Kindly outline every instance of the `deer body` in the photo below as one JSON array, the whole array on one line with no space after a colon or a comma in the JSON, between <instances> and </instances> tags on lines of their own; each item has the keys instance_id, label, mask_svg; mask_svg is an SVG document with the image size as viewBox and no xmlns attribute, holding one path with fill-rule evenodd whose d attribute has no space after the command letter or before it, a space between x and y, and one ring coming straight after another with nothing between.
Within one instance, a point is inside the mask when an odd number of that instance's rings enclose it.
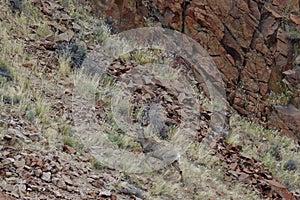
<instances>
[{"instance_id":1,"label":"deer body","mask_svg":"<svg viewBox=\"0 0 300 200\"><path fill-rule=\"evenodd\" d=\"M139 142L142 148L144 154L145 153L147 158L152 157L158 159L162 161L167 165L170 165L174 167L179 173L181 177L181 181L183 182L183 178L181 169L179 168L179 164L180 154L177 152L163 145L152 139L148 138L145 137L143 128L142 129L138 130L138 132L137 142Z\"/></svg>"}]
</instances>

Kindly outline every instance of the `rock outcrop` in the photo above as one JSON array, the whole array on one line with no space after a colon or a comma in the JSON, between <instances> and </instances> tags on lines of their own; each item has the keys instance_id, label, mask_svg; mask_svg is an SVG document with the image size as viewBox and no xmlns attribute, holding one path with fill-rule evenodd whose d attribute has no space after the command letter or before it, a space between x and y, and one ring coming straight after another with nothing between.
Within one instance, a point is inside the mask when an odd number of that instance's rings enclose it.
<instances>
[{"instance_id":1,"label":"rock outcrop","mask_svg":"<svg viewBox=\"0 0 300 200\"><path fill-rule=\"evenodd\" d=\"M271 114L269 118L269 125L280 129L282 134L287 135L291 137L296 137L299 141L300 139L300 135L299 131L300 125L300 111L292 105L286 106L278 106L280 105L274 107L274 113ZM295 133L293 134L291 136L291 133Z\"/></svg>"},{"instance_id":2,"label":"rock outcrop","mask_svg":"<svg viewBox=\"0 0 300 200\"><path fill-rule=\"evenodd\" d=\"M117 0L108 2L106 7L101 4L107 14L117 21L116 25L120 31L146 25L151 20L152 25L159 25L179 31L192 37L202 45L213 58L218 68L222 73L227 88L227 98L231 106L241 114L270 127L275 126L290 134L291 129L286 129L268 121L271 115L278 113L278 109L274 113L273 105L282 104L292 104L299 110L300 94L299 67L296 66L298 62L296 58L299 53L300 31L299 0L273 0L268 2L257 0L244 1L240 0L192 0L170 0L166 1L158 0L151 1L123 0ZM100 4L93 9L95 10L99 8Z\"/></svg>"}]
</instances>

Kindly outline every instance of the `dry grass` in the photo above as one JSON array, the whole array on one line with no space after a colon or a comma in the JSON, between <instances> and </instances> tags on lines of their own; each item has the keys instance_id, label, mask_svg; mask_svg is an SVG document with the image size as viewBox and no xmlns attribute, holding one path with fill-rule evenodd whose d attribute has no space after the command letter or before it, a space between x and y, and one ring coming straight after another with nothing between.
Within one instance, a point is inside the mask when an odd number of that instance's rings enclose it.
<instances>
[{"instance_id":1,"label":"dry grass","mask_svg":"<svg viewBox=\"0 0 300 200\"><path fill-rule=\"evenodd\" d=\"M54 35L40 11L32 5L29 1L25 1L22 15L13 15L7 6L1 5L0 10L1 14L0 19L0 47L1 59L12 72L13 81L0 80L0 111L13 116L22 117L43 134L47 148L55 149L57 145L66 144L78 150L83 149L92 144L113 147L128 151L139 146L129 135L120 134L119 130L123 129L114 119L114 114L111 109L113 102L111 91L115 89L115 80L110 77L100 77L96 75L91 76L80 70L70 71L70 57L61 57L57 68L60 73L51 80L45 77L33 55L26 53L24 49L25 44L19 39L13 38L15 34L34 39L41 40L50 35ZM250 190L243 184L237 182L231 183L226 182L225 176L222 172L222 164L217 157L211 156L207 150L199 144L193 143L187 150L180 162L180 166L183 170L183 176L186 181L184 187L180 183L178 174L169 168L160 172L153 172L149 174L128 174L126 178L141 188L146 187L150 190L145 193L146 198L153 199L260 199L258 194ZM257 126L244 121L233 120L232 123L235 127L232 134L228 139L228 143L239 144L243 145L243 153L263 161L273 174L288 185L289 189L300 192L300 166L295 170L286 170L286 164L291 159L299 162L300 158L299 153L295 151L296 147L292 140L278 136L276 132L267 131ZM52 87L57 81L74 82L76 93L87 99L90 107L95 107L95 100L102 99L106 109L105 118L97 128L95 132L89 131L89 142L79 140L74 135L74 129L67 120L62 120L58 117L54 117L54 112L51 108L51 100L41 92L45 89L53 90L57 89L63 92L66 88ZM69 8L72 17L78 18L77 22L82 28L90 31L79 33L79 38L100 44L109 37L109 29L102 24L95 26L94 19L82 8L78 8L73 1L63 1L64 5ZM138 51L124 59L135 61L140 64L153 63L156 59L160 59L162 52L157 50L150 54L142 51ZM103 165L98 159L92 159L92 165L97 169L102 169ZM34 63L33 69L26 69L22 67L23 62L28 60ZM121 108L120 112L130 112L130 106L125 101ZM19 100L10 104L5 104L3 99L7 97ZM36 34L29 30L29 25L37 26ZM281 161L276 161L273 156L280 153ZM0 135L5 134L5 126L0 127ZM44 148L43 143L35 144L37 149ZM175 70L173 78L177 77L180 72ZM159 75L162 71L156 72L154 67L153 74ZM173 133L178 129L174 127ZM115 184L116 188L121 187ZM78 127L84 129L87 127Z\"/></svg>"},{"instance_id":2,"label":"dry grass","mask_svg":"<svg viewBox=\"0 0 300 200\"><path fill-rule=\"evenodd\" d=\"M70 75L71 71L71 68L70 63L71 59L70 56L69 56L65 54L66 55L61 55L58 60L59 66L59 71L63 76L67 76Z\"/></svg>"},{"instance_id":3,"label":"dry grass","mask_svg":"<svg viewBox=\"0 0 300 200\"><path fill-rule=\"evenodd\" d=\"M266 130L260 126L243 120L238 120L234 117L231 122L231 123L234 128L229 138L227 139L229 143L243 146L243 153L248 156L252 156L256 159L261 160L265 165L272 173L275 177L279 179L282 183L286 185L289 190L294 191L299 193L300 183L300 170L299 163L300 157L299 148L295 142L295 141L291 139L284 136L280 136L278 132L269 130ZM287 166L291 161L289 160L295 161L296 170L289 170Z\"/></svg>"}]
</instances>

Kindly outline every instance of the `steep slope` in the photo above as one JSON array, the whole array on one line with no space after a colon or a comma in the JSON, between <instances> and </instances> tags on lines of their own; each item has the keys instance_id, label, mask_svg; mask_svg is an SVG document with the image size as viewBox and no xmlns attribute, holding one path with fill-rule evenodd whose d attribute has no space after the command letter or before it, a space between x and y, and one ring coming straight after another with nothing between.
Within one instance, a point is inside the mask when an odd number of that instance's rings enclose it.
<instances>
[{"instance_id":1,"label":"steep slope","mask_svg":"<svg viewBox=\"0 0 300 200\"><path fill-rule=\"evenodd\" d=\"M136 51L117 59L106 57L102 47L105 39L112 37L107 26L100 20L90 15L92 7L84 1L33 1L14 1L0 3L0 41L1 45L0 70L0 182L1 198L14 199L193 199L293 199L299 198L299 147L291 140L243 120L237 115L233 116L230 121L232 132L226 139L220 138L212 143L210 150L201 142L209 132L211 115L208 98L199 93L201 117L196 134L189 138L192 142L186 147L179 164L183 172L184 185L179 181L180 177L176 171L168 166L160 169L142 173L133 165L136 158L144 158L141 147L127 131L117 113L131 114L126 120L138 126L141 109L153 104L152 99L161 105L161 115L151 114L158 131L168 128L171 139L177 132L180 136L191 135L188 131L183 132L178 125L187 113L179 112L182 106L179 102L194 101L185 93L185 85L173 82L173 88L169 88L166 82L159 79L170 78L169 73L180 80L184 80L182 74L186 74L188 65L165 52L156 50ZM131 89L130 104L121 101L121 97L111 91L120 91L119 87ZM112 61L103 76L86 73L79 66L91 66L100 73L108 61ZM167 62L171 67L161 73L161 68L154 68L157 60ZM148 76L140 72L145 64L155 64ZM122 170L115 163L133 166L134 173ZM170 141L154 137L158 141L167 146ZM107 149L113 149L113 154L104 155ZM177 97L174 88L181 94ZM78 122L86 126L77 126Z\"/></svg>"}]
</instances>

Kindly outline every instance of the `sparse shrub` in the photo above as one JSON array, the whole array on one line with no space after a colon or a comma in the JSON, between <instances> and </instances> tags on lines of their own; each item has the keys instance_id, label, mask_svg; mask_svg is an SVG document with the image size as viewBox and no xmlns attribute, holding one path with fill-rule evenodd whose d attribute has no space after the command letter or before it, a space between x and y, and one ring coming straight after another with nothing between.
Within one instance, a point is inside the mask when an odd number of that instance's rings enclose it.
<instances>
[{"instance_id":1,"label":"sparse shrub","mask_svg":"<svg viewBox=\"0 0 300 200\"><path fill-rule=\"evenodd\" d=\"M97 43L102 44L103 44L104 41L109 38L110 34L110 28L109 30L108 26L101 24L97 26L94 31L95 38Z\"/></svg>"},{"instance_id":2,"label":"sparse shrub","mask_svg":"<svg viewBox=\"0 0 300 200\"><path fill-rule=\"evenodd\" d=\"M60 131L62 135L69 135L71 132L71 127L68 125L64 125L62 126Z\"/></svg>"},{"instance_id":3,"label":"sparse shrub","mask_svg":"<svg viewBox=\"0 0 300 200\"><path fill-rule=\"evenodd\" d=\"M158 48L149 49L144 48L146 49L137 49L129 53L122 55L121 58L127 63L133 62L136 63L140 64L155 63L161 63L170 64L171 60L170 61L170 56L168 56L167 52L164 51Z\"/></svg>"},{"instance_id":4,"label":"sparse shrub","mask_svg":"<svg viewBox=\"0 0 300 200\"><path fill-rule=\"evenodd\" d=\"M44 125L48 124L48 119L50 111L50 108L48 104L41 99L40 98L42 97L37 97L39 98L35 103L35 104L28 105L26 111L26 115L25 115L28 120L32 122L35 121L39 123L40 122Z\"/></svg>"},{"instance_id":5,"label":"sparse shrub","mask_svg":"<svg viewBox=\"0 0 300 200\"><path fill-rule=\"evenodd\" d=\"M288 37L292 40L295 40L300 38L300 32L297 30L291 30L287 32Z\"/></svg>"},{"instance_id":6,"label":"sparse shrub","mask_svg":"<svg viewBox=\"0 0 300 200\"><path fill-rule=\"evenodd\" d=\"M291 159L287 161L284 165L284 170L293 171L293 170L297 170L297 164L295 160Z\"/></svg>"},{"instance_id":7,"label":"sparse shrub","mask_svg":"<svg viewBox=\"0 0 300 200\"><path fill-rule=\"evenodd\" d=\"M2 100L4 103L5 104L10 104L14 105L19 103L20 101L20 97L16 96L10 96L4 95Z\"/></svg>"},{"instance_id":8,"label":"sparse shrub","mask_svg":"<svg viewBox=\"0 0 300 200\"><path fill-rule=\"evenodd\" d=\"M101 170L105 168L99 161L94 158L91 160L92 167L93 166L95 169L100 170Z\"/></svg>"},{"instance_id":9,"label":"sparse shrub","mask_svg":"<svg viewBox=\"0 0 300 200\"><path fill-rule=\"evenodd\" d=\"M134 142L132 138L131 138L126 135L120 134L116 134L112 133L108 135L108 139L112 142L116 144L119 148L124 149L131 149L139 146L138 143Z\"/></svg>"},{"instance_id":10,"label":"sparse shrub","mask_svg":"<svg viewBox=\"0 0 300 200\"><path fill-rule=\"evenodd\" d=\"M58 61L59 63L59 71L63 76L67 76L69 75L71 71L70 62L70 57L66 54L61 56L60 56Z\"/></svg>"},{"instance_id":11,"label":"sparse shrub","mask_svg":"<svg viewBox=\"0 0 300 200\"><path fill-rule=\"evenodd\" d=\"M12 0L8 1L8 3L11 9L13 14L20 14L22 10L24 0Z\"/></svg>"},{"instance_id":12,"label":"sparse shrub","mask_svg":"<svg viewBox=\"0 0 300 200\"><path fill-rule=\"evenodd\" d=\"M34 121L35 117L35 113L34 110L28 110L26 113L26 117L30 122Z\"/></svg>"},{"instance_id":13,"label":"sparse shrub","mask_svg":"<svg viewBox=\"0 0 300 200\"><path fill-rule=\"evenodd\" d=\"M75 70L73 74L72 73L73 77L74 83L80 94L90 100L94 101L96 97L98 93L98 89L97 89L101 78L98 74L90 75L86 74L84 70L82 69L78 70Z\"/></svg>"},{"instance_id":14,"label":"sparse shrub","mask_svg":"<svg viewBox=\"0 0 300 200\"><path fill-rule=\"evenodd\" d=\"M41 23L38 27L36 31L36 35L41 37L45 37L50 36L54 34L53 32L47 23L43 22L45 23Z\"/></svg>"},{"instance_id":15,"label":"sparse shrub","mask_svg":"<svg viewBox=\"0 0 300 200\"><path fill-rule=\"evenodd\" d=\"M63 58L69 58L69 67L74 68L79 68L82 64L86 56L87 52L85 47L77 44L74 42L66 43L68 42L64 42L60 44L57 44L55 48L59 55Z\"/></svg>"},{"instance_id":16,"label":"sparse shrub","mask_svg":"<svg viewBox=\"0 0 300 200\"><path fill-rule=\"evenodd\" d=\"M63 142L64 144L79 150L81 150L84 146L79 139L76 138L72 136L67 136L63 137Z\"/></svg>"},{"instance_id":17,"label":"sparse shrub","mask_svg":"<svg viewBox=\"0 0 300 200\"><path fill-rule=\"evenodd\" d=\"M277 145L272 146L269 150L269 152L271 155L273 157L278 161L282 159L280 152L280 148L279 145L275 144Z\"/></svg>"},{"instance_id":18,"label":"sparse shrub","mask_svg":"<svg viewBox=\"0 0 300 200\"><path fill-rule=\"evenodd\" d=\"M10 80L12 80L12 74L8 67L7 63L4 60L0 59L0 84L6 82Z\"/></svg>"}]
</instances>

